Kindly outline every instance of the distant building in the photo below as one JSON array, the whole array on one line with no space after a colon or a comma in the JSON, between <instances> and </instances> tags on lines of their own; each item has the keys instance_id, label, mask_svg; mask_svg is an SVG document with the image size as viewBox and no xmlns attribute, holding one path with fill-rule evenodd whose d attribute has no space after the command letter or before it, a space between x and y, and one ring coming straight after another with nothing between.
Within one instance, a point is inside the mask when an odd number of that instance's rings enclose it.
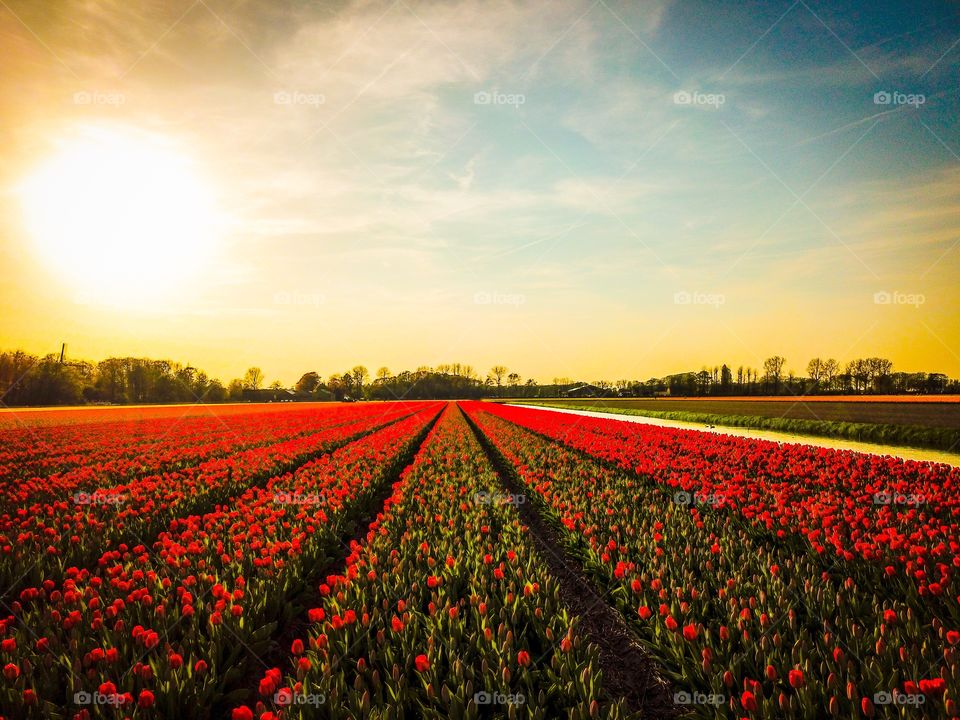
<instances>
[{"instance_id":1,"label":"distant building","mask_svg":"<svg viewBox=\"0 0 960 720\"><path fill-rule=\"evenodd\" d=\"M244 389L242 398L246 402L289 402L303 399L298 394L292 390L286 389Z\"/></svg>"},{"instance_id":2,"label":"distant building","mask_svg":"<svg viewBox=\"0 0 960 720\"><path fill-rule=\"evenodd\" d=\"M593 398L606 396L607 392L603 389L595 385L585 383L561 392L562 396L574 398Z\"/></svg>"}]
</instances>

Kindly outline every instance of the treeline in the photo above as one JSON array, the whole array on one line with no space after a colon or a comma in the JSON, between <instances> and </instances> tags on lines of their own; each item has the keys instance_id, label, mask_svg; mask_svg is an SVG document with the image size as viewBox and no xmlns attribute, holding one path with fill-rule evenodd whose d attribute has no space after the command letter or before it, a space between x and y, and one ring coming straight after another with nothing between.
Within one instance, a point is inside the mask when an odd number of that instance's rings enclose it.
<instances>
[{"instance_id":1,"label":"treeline","mask_svg":"<svg viewBox=\"0 0 960 720\"><path fill-rule=\"evenodd\" d=\"M380 368L372 382L368 370L362 365L324 379L316 372L306 372L292 388L286 388L278 381L266 384L263 370L252 366L244 375L225 384L197 368L170 361L141 358L110 358L96 363L82 360L63 360L57 355L38 356L19 350L0 352L0 404L8 406L27 406L101 404L206 403L270 400L308 401L315 400L478 398L495 394L497 389L506 389L506 382L517 382L519 377L498 366L482 379L472 366L457 363L401 372L395 375L386 368Z\"/></svg>"},{"instance_id":2,"label":"treeline","mask_svg":"<svg viewBox=\"0 0 960 720\"><path fill-rule=\"evenodd\" d=\"M482 379L472 366L456 363L439 365L435 368L423 366L413 371L404 371L394 374L386 367L379 368L373 380L367 384L368 371L361 365L346 373L330 376L323 387L335 397L341 400L345 397L358 398L362 397L374 400L480 398L490 394L495 381Z\"/></svg>"},{"instance_id":3,"label":"treeline","mask_svg":"<svg viewBox=\"0 0 960 720\"><path fill-rule=\"evenodd\" d=\"M96 403L119 404L197 402L223 402L230 399L230 394L220 381L193 367L169 361L138 358L111 358L95 363L87 361L61 361L58 355L36 356L22 351L0 352L0 397L6 406L43 405L66 405Z\"/></svg>"},{"instance_id":4,"label":"treeline","mask_svg":"<svg viewBox=\"0 0 960 720\"><path fill-rule=\"evenodd\" d=\"M757 395L850 394L960 394L960 382L938 372L895 372L891 360L873 357L853 360L842 366L834 359L814 358L807 363L805 376L789 370L782 355L766 359L762 369L744 366L734 369L726 364L642 381L632 380L581 382L556 377L551 384L541 384L497 364L482 376L470 365L454 363L395 373L381 366L372 379L367 368L361 365L325 379L315 372L304 373L292 389L276 381L265 387L265 373L256 366L226 384L199 369L171 361L140 358L111 358L98 362L63 360L58 355L36 356L22 351L0 352L0 403L9 406L90 404L141 404L279 400L436 399L496 397L544 397L602 395L627 397Z\"/></svg>"},{"instance_id":5,"label":"treeline","mask_svg":"<svg viewBox=\"0 0 960 720\"><path fill-rule=\"evenodd\" d=\"M643 382L623 380L615 382L599 381L593 383L609 395L647 397L659 395L684 396L795 395L855 394L960 394L960 381L938 372L894 372L892 360L875 357L856 359L842 365L832 358L813 358L807 363L805 375L798 375L786 367L786 358L774 356L764 361L762 370L744 365L734 368L725 364L648 380ZM561 388L567 379L555 379Z\"/></svg>"}]
</instances>

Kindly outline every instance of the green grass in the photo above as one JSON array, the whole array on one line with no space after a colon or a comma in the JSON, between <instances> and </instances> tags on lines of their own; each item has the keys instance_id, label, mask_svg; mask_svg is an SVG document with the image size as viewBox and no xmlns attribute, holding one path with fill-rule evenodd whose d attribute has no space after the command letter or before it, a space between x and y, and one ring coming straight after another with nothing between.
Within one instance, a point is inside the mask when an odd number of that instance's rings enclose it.
<instances>
[{"instance_id":1,"label":"green grass","mask_svg":"<svg viewBox=\"0 0 960 720\"><path fill-rule=\"evenodd\" d=\"M723 426L752 428L804 435L837 438L862 442L936 449L956 452L960 451L960 430L953 429L877 423L865 423L782 418L769 418L751 415L727 415L681 411L659 411L606 407L597 405L589 406L543 402L515 401L513 403L639 416L660 419Z\"/></svg>"}]
</instances>

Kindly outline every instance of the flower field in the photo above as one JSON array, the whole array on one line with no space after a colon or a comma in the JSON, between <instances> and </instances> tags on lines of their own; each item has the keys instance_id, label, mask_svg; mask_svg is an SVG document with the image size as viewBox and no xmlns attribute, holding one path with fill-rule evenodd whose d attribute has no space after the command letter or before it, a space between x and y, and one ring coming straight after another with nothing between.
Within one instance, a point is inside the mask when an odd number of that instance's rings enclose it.
<instances>
[{"instance_id":1,"label":"flower field","mask_svg":"<svg viewBox=\"0 0 960 720\"><path fill-rule=\"evenodd\" d=\"M482 403L410 402L296 407L249 406L220 414L125 416L115 409L0 431L0 714L5 718L489 718L770 718L957 717L960 688L960 470L943 466Z\"/></svg>"}]
</instances>

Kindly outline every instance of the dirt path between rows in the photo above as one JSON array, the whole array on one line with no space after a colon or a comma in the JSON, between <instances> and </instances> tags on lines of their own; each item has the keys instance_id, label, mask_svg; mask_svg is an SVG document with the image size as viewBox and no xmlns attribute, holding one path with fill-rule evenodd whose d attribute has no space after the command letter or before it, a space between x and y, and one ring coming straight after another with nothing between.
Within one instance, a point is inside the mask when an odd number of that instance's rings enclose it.
<instances>
[{"instance_id":1,"label":"dirt path between rows","mask_svg":"<svg viewBox=\"0 0 960 720\"><path fill-rule=\"evenodd\" d=\"M682 713L674 702L670 685L659 676L657 665L646 653L620 613L610 605L587 578L577 562L564 551L559 530L546 522L530 501L516 505L522 521L528 527L536 549L559 584L562 601L570 612L579 617L581 630L588 640L599 647L599 661L605 689L614 698L624 698L629 709L644 718L657 719L679 717ZM471 427L495 469L501 483L512 494L526 496L530 493L517 479L512 468L470 417L464 413Z\"/></svg>"}]
</instances>

